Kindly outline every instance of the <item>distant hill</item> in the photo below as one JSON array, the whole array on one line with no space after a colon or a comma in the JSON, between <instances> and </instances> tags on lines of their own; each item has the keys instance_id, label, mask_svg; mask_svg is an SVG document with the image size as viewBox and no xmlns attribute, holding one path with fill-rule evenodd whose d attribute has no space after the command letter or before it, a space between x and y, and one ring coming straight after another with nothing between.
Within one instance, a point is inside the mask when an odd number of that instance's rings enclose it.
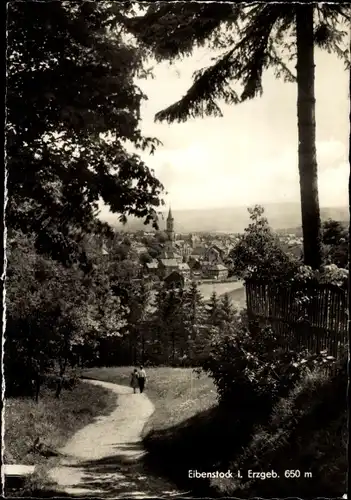
<instances>
[{"instance_id":1,"label":"distant hill","mask_svg":"<svg viewBox=\"0 0 351 500\"><path fill-rule=\"evenodd\" d=\"M233 207L209 209L187 210L172 210L173 215L175 222L175 231L179 233L206 232L216 232L229 233L242 232L249 222L249 215L247 211L247 207L240 206L238 207ZM301 227L301 211L299 203L291 203L281 204L265 204L265 213L271 226L276 230L294 228L290 232L295 232L296 228ZM152 226L144 226L142 220L130 217L127 224L124 227L118 220L118 216L112 214L104 217L103 220L107 222L114 228L125 231L152 230ZM321 209L321 215L323 221L329 218L345 222L349 220L348 207L327 207ZM164 212L164 220L160 220L160 228L164 227L166 222L167 212Z\"/></svg>"}]
</instances>

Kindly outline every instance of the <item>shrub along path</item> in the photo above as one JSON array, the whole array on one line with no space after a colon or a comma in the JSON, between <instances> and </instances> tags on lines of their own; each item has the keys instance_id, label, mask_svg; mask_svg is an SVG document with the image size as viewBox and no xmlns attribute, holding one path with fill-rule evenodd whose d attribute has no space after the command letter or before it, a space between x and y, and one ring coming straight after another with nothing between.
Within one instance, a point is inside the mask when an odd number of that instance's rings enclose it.
<instances>
[{"instance_id":1,"label":"shrub along path","mask_svg":"<svg viewBox=\"0 0 351 500\"><path fill-rule=\"evenodd\" d=\"M98 385L111 390L118 395L118 407L108 416L99 417L95 422L78 431L60 452L64 455L57 467L49 470L49 477L56 485L57 492L72 495L122 498L169 497L179 493L162 479L151 476L144 471L143 460L144 450L142 445L141 434L145 424L154 411L154 407L145 394L133 394L132 389L126 386L94 380L86 380L87 383Z\"/></svg>"}]
</instances>

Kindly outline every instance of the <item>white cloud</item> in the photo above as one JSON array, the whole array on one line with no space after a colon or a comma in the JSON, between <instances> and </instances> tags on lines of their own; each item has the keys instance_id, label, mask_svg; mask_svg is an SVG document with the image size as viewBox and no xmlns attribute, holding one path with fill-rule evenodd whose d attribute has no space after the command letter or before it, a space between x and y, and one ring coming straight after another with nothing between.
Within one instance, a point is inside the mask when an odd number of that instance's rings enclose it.
<instances>
[{"instance_id":1,"label":"white cloud","mask_svg":"<svg viewBox=\"0 0 351 500\"><path fill-rule=\"evenodd\" d=\"M155 170L156 174L165 185L169 194L168 199L174 208L195 208L275 202L297 202L300 198L297 151L294 147L284 148L280 151L277 146L276 155L270 154L270 146L263 143L249 145L244 141L240 149L240 141L233 140L233 144L226 143L226 147L218 148L209 143L196 142L183 149L162 149L148 162ZM317 142L317 148L320 201L322 205L334 205L347 204L348 165L346 151L342 143L334 140Z\"/></svg>"},{"instance_id":2,"label":"white cloud","mask_svg":"<svg viewBox=\"0 0 351 500\"><path fill-rule=\"evenodd\" d=\"M155 79L139 82L148 99L142 110L142 129L145 134L158 137L163 143L163 147L158 148L154 156L142 155L145 162L153 169L169 193L167 200L175 208L196 208L286 201L299 202L300 196L298 172L296 98L296 86L278 81L268 72L264 79L264 93L262 97L237 106L223 106L223 118L194 119L182 124L153 123L155 113L182 97L191 83L193 71L207 64L211 55L202 49L193 57L172 66L163 63L155 68ZM348 178L347 147L349 125L348 74L344 71L343 64L334 56L316 50L316 98L317 154L319 173L320 202L322 206L347 204L347 188Z\"/></svg>"},{"instance_id":3,"label":"white cloud","mask_svg":"<svg viewBox=\"0 0 351 500\"><path fill-rule=\"evenodd\" d=\"M338 140L331 138L330 140L317 142L317 156L319 169L324 171L330 169L339 168L341 162L346 161L347 157L347 149L345 144Z\"/></svg>"},{"instance_id":4,"label":"white cloud","mask_svg":"<svg viewBox=\"0 0 351 500\"><path fill-rule=\"evenodd\" d=\"M350 168L347 162L343 162L336 168L326 170L319 176L319 192L320 202L322 206L340 206L348 204L348 187Z\"/></svg>"}]
</instances>

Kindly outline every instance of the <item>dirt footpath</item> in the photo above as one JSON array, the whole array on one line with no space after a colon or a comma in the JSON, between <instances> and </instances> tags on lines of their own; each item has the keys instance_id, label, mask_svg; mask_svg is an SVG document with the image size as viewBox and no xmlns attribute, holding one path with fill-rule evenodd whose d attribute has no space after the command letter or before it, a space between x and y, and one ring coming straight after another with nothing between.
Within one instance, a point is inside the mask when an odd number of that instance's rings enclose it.
<instances>
[{"instance_id":1,"label":"dirt footpath","mask_svg":"<svg viewBox=\"0 0 351 500\"><path fill-rule=\"evenodd\" d=\"M78 431L68 443L59 451L63 456L59 465L49 471L49 477L58 493L62 492L69 495L110 497L119 498L143 498L157 496L166 498L177 494L171 486L165 485L161 478L151 478L144 472L142 458L145 452L142 443L141 434L145 424L154 411L154 406L145 394L134 394L130 387L94 380L86 380L85 382L101 386L116 392L116 408L110 415L97 418L93 423Z\"/></svg>"}]
</instances>

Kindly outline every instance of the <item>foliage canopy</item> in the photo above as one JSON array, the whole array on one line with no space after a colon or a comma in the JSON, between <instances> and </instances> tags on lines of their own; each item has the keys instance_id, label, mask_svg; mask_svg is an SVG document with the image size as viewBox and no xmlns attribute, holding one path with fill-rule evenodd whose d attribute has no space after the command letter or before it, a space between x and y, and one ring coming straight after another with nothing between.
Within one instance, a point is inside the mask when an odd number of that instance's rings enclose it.
<instances>
[{"instance_id":1,"label":"foliage canopy","mask_svg":"<svg viewBox=\"0 0 351 500\"><path fill-rule=\"evenodd\" d=\"M142 50L136 47L122 35L121 29L109 30L107 22L111 14L111 5L105 2L11 2L8 7L7 94L7 147L8 188L7 223L9 227L37 234L37 247L65 261L79 252L76 244L81 233L108 229L98 221L99 201L103 202L124 221L126 215L133 215L155 223L163 187L151 171L134 151L149 149L152 153L159 142L155 139L143 136L140 127L140 105L146 97L135 83L134 76L145 76L142 63ZM127 12L130 7L120 4L120 9Z\"/></svg>"}]
</instances>

